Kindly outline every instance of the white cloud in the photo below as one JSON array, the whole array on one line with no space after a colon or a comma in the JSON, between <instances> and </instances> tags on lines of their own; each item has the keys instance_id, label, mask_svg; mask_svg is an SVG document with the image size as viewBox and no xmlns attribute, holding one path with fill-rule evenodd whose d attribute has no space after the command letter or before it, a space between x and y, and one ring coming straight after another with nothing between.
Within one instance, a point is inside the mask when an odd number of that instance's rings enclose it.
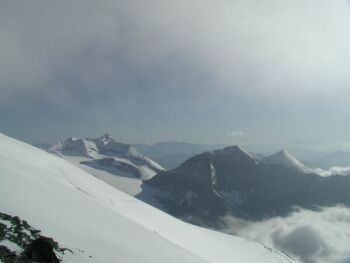
<instances>
[{"instance_id":1,"label":"white cloud","mask_svg":"<svg viewBox=\"0 0 350 263\"><path fill-rule=\"evenodd\" d=\"M319 168L316 168L310 169L310 171L317 174L321 176L328 177L328 176L341 175L346 176L350 175L350 167L332 167L328 170L324 170Z\"/></svg>"},{"instance_id":2,"label":"white cloud","mask_svg":"<svg viewBox=\"0 0 350 263\"><path fill-rule=\"evenodd\" d=\"M231 138L243 136L244 134L244 132L242 131L234 131L227 133L227 137Z\"/></svg>"},{"instance_id":3,"label":"white cloud","mask_svg":"<svg viewBox=\"0 0 350 263\"><path fill-rule=\"evenodd\" d=\"M264 243L264 244L281 250L306 263L350 263L350 209L339 205L338 207L322 208L318 211L314 211L299 209L286 217L277 217L258 222L251 222L231 217L224 218L229 226L226 232Z\"/></svg>"}]
</instances>

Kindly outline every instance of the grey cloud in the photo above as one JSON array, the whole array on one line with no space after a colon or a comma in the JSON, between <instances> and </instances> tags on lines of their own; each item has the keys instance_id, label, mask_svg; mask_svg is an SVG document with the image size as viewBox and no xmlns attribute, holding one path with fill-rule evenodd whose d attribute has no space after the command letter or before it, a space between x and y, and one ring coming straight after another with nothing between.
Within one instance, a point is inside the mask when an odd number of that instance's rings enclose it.
<instances>
[{"instance_id":1,"label":"grey cloud","mask_svg":"<svg viewBox=\"0 0 350 263\"><path fill-rule=\"evenodd\" d=\"M347 85L350 81L346 71L350 55L347 51L350 40L346 35L350 23L349 12L345 1L330 2L325 0L318 1L316 6L313 1L295 1L287 4L272 0L263 3L251 0L247 1L176 1L133 1L70 1L48 2L33 1L19 4L13 1L2 3L1 13L2 53L2 88L62 89L69 94L72 89L91 90L134 88L153 90L189 88L201 90L200 85L212 93L237 93L248 96L254 91L265 95L307 94L315 92L327 94L331 88L347 94ZM200 81L205 75L212 80L211 85L205 85L206 81Z\"/></svg>"},{"instance_id":2,"label":"grey cloud","mask_svg":"<svg viewBox=\"0 0 350 263\"><path fill-rule=\"evenodd\" d=\"M69 1L43 3L39 1L34 1L30 3L5 3L1 9L2 39L1 50L2 64L1 85L3 94L13 95L18 89L21 93L27 89L41 95L42 91L49 90L51 96L63 93L79 98L80 92L88 92L97 93L111 91L116 98L118 91L130 89L142 90L146 93L155 89L160 91L168 85L173 88L181 89L185 84L194 86L186 72L190 70L194 80L196 73L196 63L191 50L181 50L181 44L176 42L177 36L169 29L165 28L166 18L161 16L162 10L154 10L160 2L154 1L149 4L142 1L105 1L101 2ZM178 84L174 82L181 80Z\"/></svg>"},{"instance_id":3,"label":"grey cloud","mask_svg":"<svg viewBox=\"0 0 350 263\"><path fill-rule=\"evenodd\" d=\"M103 115L101 125L108 125L108 118L123 114L137 122L144 111L153 116L152 126L161 127L153 120L171 120L178 123L173 126L190 127L184 140L197 139L198 129L208 131L202 137L207 140L216 140L232 127L232 122L254 138L265 134L274 138L286 134L292 136L315 135L314 130L327 134L333 132L333 126L342 126L337 130L347 139L345 124L339 124L348 114L348 103L346 99L350 94L348 71L350 59L348 29L350 25L350 8L346 1L313 0L279 1L275 0L261 1L194 0L190 1L151 0L53 1L43 2L38 0L21 2L7 0L0 2L0 117L4 117L5 112L21 115L22 108L49 110L62 116L71 112L85 114L85 119L99 111ZM15 104L23 105L14 112ZM90 121L99 122L101 118Z\"/></svg>"},{"instance_id":4,"label":"grey cloud","mask_svg":"<svg viewBox=\"0 0 350 263\"><path fill-rule=\"evenodd\" d=\"M326 256L332 252L328 246L328 244L322 238L316 229L311 226L301 226L297 227L288 233L285 233L280 229L274 232L271 236L273 240L275 246L277 246L284 251L288 251L288 252L298 256L302 260L307 263L312 262L318 262L318 259Z\"/></svg>"}]
</instances>

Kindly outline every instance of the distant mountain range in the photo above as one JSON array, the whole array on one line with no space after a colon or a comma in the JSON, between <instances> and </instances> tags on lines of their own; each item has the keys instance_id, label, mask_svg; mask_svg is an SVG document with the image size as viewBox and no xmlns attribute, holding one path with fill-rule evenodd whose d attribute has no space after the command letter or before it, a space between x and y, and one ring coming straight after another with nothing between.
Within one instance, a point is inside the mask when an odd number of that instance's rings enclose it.
<instances>
[{"instance_id":1,"label":"distant mountain range","mask_svg":"<svg viewBox=\"0 0 350 263\"><path fill-rule=\"evenodd\" d=\"M313 208L319 205L350 204L350 195L348 190L350 186L350 177L342 176L350 173L348 170L340 171L336 170L326 171L319 169L310 168L298 160L287 151L283 150L268 156L252 153L239 146L231 146L220 149L205 151L199 154L192 153L207 147L214 147L214 145L201 145L182 143L161 143L148 148L148 152L154 155L170 154L180 151L188 153L190 157L177 167L168 171L148 157L129 145L116 142L110 135L106 134L98 138L92 139L70 138L51 147L49 151L59 155L82 168L102 180L121 190L168 212L173 215L200 224L210 224L219 222L222 216L229 214L251 219L259 219L276 215L283 215L290 211L295 206ZM140 149L147 153L147 146L135 145Z\"/></svg>"},{"instance_id":2,"label":"distant mountain range","mask_svg":"<svg viewBox=\"0 0 350 263\"><path fill-rule=\"evenodd\" d=\"M321 168L328 169L332 167L350 167L350 152L339 151L335 151L337 152L334 152L319 158L313 160L310 164Z\"/></svg>"},{"instance_id":3,"label":"distant mountain range","mask_svg":"<svg viewBox=\"0 0 350 263\"><path fill-rule=\"evenodd\" d=\"M325 177L315 174L285 150L259 160L240 146L231 146L220 150L208 151L191 158L175 169L159 173L150 180L146 181L144 187L145 191L149 191L148 187L154 189L155 196L167 212L190 221L211 224L218 221L220 217L229 214L252 219L260 219L266 217L285 214L295 206L310 208L320 205L325 206L339 204L350 205L350 176L343 176L337 175Z\"/></svg>"},{"instance_id":4,"label":"distant mountain range","mask_svg":"<svg viewBox=\"0 0 350 263\"><path fill-rule=\"evenodd\" d=\"M265 155L269 155L279 149L288 149L288 151L293 153L304 165L315 168L316 167L328 170L333 167L350 167L350 152L342 151L337 151L331 152L336 146L331 147L326 145L307 142L293 142L295 143L275 144L255 144L249 145L250 153L254 152L254 156L261 160ZM191 157L206 151L210 151L228 146L230 144L208 144L179 142L159 142L161 143L149 144L130 144L131 147L160 164L164 168L169 170L175 168ZM45 143L35 143L33 145L44 150L50 148L53 144ZM332 153L326 154L327 151Z\"/></svg>"}]
</instances>

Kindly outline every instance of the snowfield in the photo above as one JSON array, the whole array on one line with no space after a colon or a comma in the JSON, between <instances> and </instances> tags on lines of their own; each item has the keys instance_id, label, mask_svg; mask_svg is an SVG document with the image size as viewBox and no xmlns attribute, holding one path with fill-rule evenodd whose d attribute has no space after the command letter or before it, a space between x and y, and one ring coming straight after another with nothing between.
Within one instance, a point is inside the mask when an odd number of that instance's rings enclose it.
<instances>
[{"instance_id":1,"label":"snowfield","mask_svg":"<svg viewBox=\"0 0 350 263\"><path fill-rule=\"evenodd\" d=\"M91 159L81 156L75 156L59 155L60 158L62 158L70 163L87 172L97 178L107 183L117 189L132 196L135 196L142 192L142 185L143 181L142 179L123 172L119 170L113 169L113 167L103 170L99 168L101 167L97 167L90 165L86 165Z\"/></svg>"},{"instance_id":2,"label":"snowfield","mask_svg":"<svg viewBox=\"0 0 350 263\"><path fill-rule=\"evenodd\" d=\"M39 149L0 134L0 211L7 214L19 216L35 228L42 230L42 234L53 238L63 247L71 249L74 253L67 252L63 258L63 262L85 262L162 263L213 262L224 263L239 262L246 263L257 262L261 263L290 262L296 262L277 251L251 241L194 226L178 220L116 189L88 173L60 158L47 153Z\"/></svg>"}]
</instances>

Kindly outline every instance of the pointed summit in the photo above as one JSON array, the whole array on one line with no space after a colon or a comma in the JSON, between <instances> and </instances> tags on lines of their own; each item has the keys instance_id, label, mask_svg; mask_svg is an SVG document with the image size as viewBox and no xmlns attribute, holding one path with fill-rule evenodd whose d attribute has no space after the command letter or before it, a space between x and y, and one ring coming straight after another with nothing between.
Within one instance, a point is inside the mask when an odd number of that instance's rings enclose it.
<instances>
[{"instance_id":1,"label":"pointed summit","mask_svg":"<svg viewBox=\"0 0 350 263\"><path fill-rule=\"evenodd\" d=\"M229 146L222 149L212 151L212 154L217 155L224 156L228 158L235 159L233 160L249 161L253 162L258 163L256 159L247 151L242 147L237 145L233 146Z\"/></svg>"},{"instance_id":2,"label":"pointed summit","mask_svg":"<svg viewBox=\"0 0 350 263\"><path fill-rule=\"evenodd\" d=\"M222 149L224 153L225 152L228 153L241 154L250 155L243 147L236 145L234 146L229 146Z\"/></svg>"},{"instance_id":3,"label":"pointed summit","mask_svg":"<svg viewBox=\"0 0 350 263\"><path fill-rule=\"evenodd\" d=\"M300 172L307 173L307 169L301 162L291 155L288 151L284 150L282 150L265 158L263 160L265 163L276 164L290 167Z\"/></svg>"}]
</instances>

